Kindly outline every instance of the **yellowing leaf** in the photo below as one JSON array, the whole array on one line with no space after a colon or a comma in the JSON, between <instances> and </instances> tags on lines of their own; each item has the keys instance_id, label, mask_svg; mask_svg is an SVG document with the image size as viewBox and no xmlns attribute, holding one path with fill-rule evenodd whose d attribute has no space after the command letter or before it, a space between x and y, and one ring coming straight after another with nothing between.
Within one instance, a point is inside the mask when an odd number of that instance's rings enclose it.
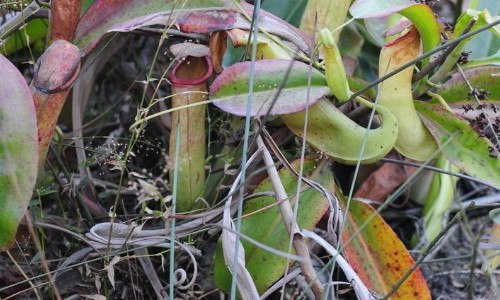
<instances>
[{"instance_id":1,"label":"yellowing leaf","mask_svg":"<svg viewBox=\"0 0 500 300\"><path fill-rule=\"evenodd\" d=\"M350 204L347 222L342 237L345 257L367 287L381 296L387 294L404 273L414 264L414 260L404 245L391 228L373 208L366 204L353 200ZM430 291L420 270L415 270L393 295L390 299L420 300L431 299ZM336 193L345 210L346 199L341 193ZM373 214L377 214L363 229L359 229Z\"/></svg>"}]
</instances>

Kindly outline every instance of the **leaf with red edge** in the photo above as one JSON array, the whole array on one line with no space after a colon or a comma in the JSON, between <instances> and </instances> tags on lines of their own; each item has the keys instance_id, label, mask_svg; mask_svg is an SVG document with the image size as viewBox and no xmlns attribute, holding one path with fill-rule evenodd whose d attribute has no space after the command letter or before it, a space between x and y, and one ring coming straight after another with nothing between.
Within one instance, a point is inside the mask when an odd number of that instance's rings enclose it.
<instances>
[{"instance_id":1,"label":"leaf with red edge","mask_svg":"<svg viewBox=\"0 0 500 300\"><path fill-rule=\"evenodd\" d=\"M294 113L305 109L309 96L309 106L315 103L322 97L331 93L323 74L315 69L311 69L308 65L297 61L281 59L266 59L256 61L252 101L251 116L258 116L266 114L271 106L270 115L278 115ZM251 66L251 62L241 62L233 65L222 72L212 84L210 88L210 97L215 105L224 111L241 116L245 116L247 108L249 73ZM272 102L276 98L275 104Z\"/></svg>"},{"instance_id":2,"label":"leaf with red edge","mask_svg":"<svg viewBox=\"0 0 500 300\"><path fill-rule=\"evenodd\" d=\"M141 1L127 0L120 1L96 0L82 16L76 30L74 44L81 48L84 55L88 54L106 34L113 32L129 32L137 29L154 25L173 26L186 33L209 33L236 28L250 30L251 24L233 0L192 0L181 2L170 0L145 0ZM262 10L259 20L259 28L288 40L295 44L303 52L308 53L312 46L312 40L296 28L275 16ZM246 14L252 15L253 6L246 3L240 3Z\"/></svg>"},{"instance_id":3,"label":"leaf with red edge","mask_svg":"<svg viewBox=\"0 0 500 300\"><path fill-rule=\"evenodd\" d=\"M37 173L38 149L36 115L31 93L24 78L14 65L0 54L0 68L2 72L0 79L0 250L8 248L15 237L18 225L26 210L35 184Z\"/></svg>"},{"instance_id":4,"label":"leaf with red edge","mask_svg":"<svg viewBox=\"0 0 500 300\"><path fill-rule=\"evenodd\" d=\"M368 205L352 199L349 206L346 225L342 235L342 241L344 245L344 254L352 267L368 288L382 296L388 293L392 287L415 262L404 245L391 228L375 210ZM431 299L430 291L421 272L417 268L393 295L391 299L419 300L426 299ZM343 194L336 193L344 210L347 200ZM368 221L367 226L362 225Z\"/></svg>"}]
</instances>

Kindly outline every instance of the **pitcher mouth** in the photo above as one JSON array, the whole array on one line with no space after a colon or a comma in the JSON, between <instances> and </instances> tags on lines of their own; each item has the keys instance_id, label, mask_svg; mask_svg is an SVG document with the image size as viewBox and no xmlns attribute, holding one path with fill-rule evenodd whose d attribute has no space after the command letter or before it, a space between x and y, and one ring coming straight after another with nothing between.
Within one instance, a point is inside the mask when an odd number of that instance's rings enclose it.
<instances>
[{"instance_id":1,"label":"pitcher mouth","mask_svg":"<svg viewBox=\"0 0 500 300\"><path fill-rule=\"evenodd\" d=\"M206 81L213 73L213 67L209 56L205 56L203 57L206 67L206 71L201 77L191 79L181 78L177 76L177 72L180 68L189 63L189 58L192 56L188 56L188 57L175 65L169 75L169 79L172 85L194 85L202 83Z\"/></svg>"}]
</instances>

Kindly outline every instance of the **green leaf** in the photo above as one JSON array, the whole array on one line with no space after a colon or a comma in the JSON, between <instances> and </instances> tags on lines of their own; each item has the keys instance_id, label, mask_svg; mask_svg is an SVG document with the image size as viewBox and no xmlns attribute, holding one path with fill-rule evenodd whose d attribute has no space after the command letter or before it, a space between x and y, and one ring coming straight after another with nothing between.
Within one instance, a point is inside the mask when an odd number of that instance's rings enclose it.
<instances>
[{"instance_id":1,"label":"green leaf","mask_svg":"<svg viewBox=\"0 0 500 300\"><path fill-rule=\"evenodd\" d=\"M316 69L312 69L306 64L297 61L281 59L264 59L255 62L255 76L253 89L251 115L258 116L266 114L276 96L276 101L272 107L271 115L287 114L296 112L306 109L307 100L309 95L309 105L313 104L322 97L330 93L325 76ZM216 106L224 111L241 116L246 116L247 105L249 74L252 62L242 62L233 65L222 72L210 86L210 98ZM308 80L309 75L311 79L308 87ZM283 85L288 72L288 78Z\"/></svg>"},{"instance_id":2,"label":"green leaf","mask_svg":"<svg viewBox=\"0 0 500 300\"><path fill-rule=\"evenodd\" d=\"M436 140L442 152L450 161L464 172L472 176L480 179L500 189L500 158L492 156L490 157L492 144L489 140L481 136L471 128L468 122L443 108L442 106L429 104L419 101L415 101L415 105L424 123Z\"/></svg>"},{"instance_id":3,"label":"green leaf","mask_svg":"<svg viewBox=\"0 0 500 300\"><path fill-rule=\"evenodd\" d=\"M424 228L427 245L435 239L443 229L448 212L452 204L455 194L455 187L459 177L437 172L433 174L433 178L424 204L423 214L424 218ZM437 158L436 167L442 170L450 172L458 172L457 167L453 165L442 155Z\"/></svg>"},{"instance_id":4,"label":"green leaf","mask_svg":"<svg viewBox=\"0 0 500 300\"><path fill-rule=\"evenodd\" d=\"M274 197L259 197L245 202L243 210L241 233L268 246L283 252L288 252L289 240L289 234L286 228ZM286 259L262 249L242 238L245 254L246 266L252 277L259 292L264 292L270 285L283 276L286 266ZM329 206L328 201L323 194L307 186L300 196L297 219L299 227L312 230L327 210ZM225 265L220 241L217 246L214 264L214 275L217 286L225 292L229 292L231 283L231 275ZM287 169L283 168L278 173L287 193L291 198L296 192L297 178ZM322 184L330 184L334 181L327 167L318 174L318 178L310 178ZM273 191L270 180L266 179L256 188L255 193ZM315 161L307 158L304 163L304 175L312 172L315 167ZM296 160L291 166L298 171L300 161Z\"/></svg>"},{"instance_id":5,"label":"green leaf","mask_svg":"<svg viewBox=\"0 0 500 300\"><path fill-rule=\"evenodd\" d=\"M469 31L473 31L492 23L494 20L486 10L481 12L469 9L460 16L455 25L453 36L456 38L463 34L471 22L474 22ZM449 55L448 55L443 63L436 72L429 80L434 83L439 83L443 82L449 72L455 67L456 63L462 54L464 48L474 36L461 41ZM493 33L498 37L500 37L500 25L496 25L488 30Z\"/></svg>"},{"instance_id":6,"label":"green leaf","mask_svg":"<svg viewBox=\"0 0 500 300\"><path fill-rule=\"evenodd\" d=\"M464 70L465 76L472 86L478 89L482 89L489 92L488 99L493 100L500 100L500 81L497 74L500 74L500 66L485 66ZM451 75L450 79L441 85L435 92L439 94L449 103L465 100L469 98L470 89L467 83L459 72L458 72Z\"/></svg>"},{"instance_id":7,"label":"green leaf","mask_svg":"<svg viewBox=\"0 0 500 300\"><path fill-rule=\"evenodd\" d=\"M48 28L48 19L35 19L30 21L24 26L11 35L0 43L0 53L7 55L24 48L28 45L37 44L41 42L41 48L36 50L42 50L44 46Z\"/></svg>"},{"instance_id":8,"label":"green leaf","mask_svg":"<svg viewBox=\"0 0 500 300\"><path fill-rule=\"evenodd\" d=\"M38 149L37 127L35 110L30 90L23 76L6 58L0 55L0 68L2 72L0 79L0 250L8 248L15 237L18 225L26 210L34 187L37 173Z\"/></svg>"},{"instance_id":9,"label":"green leaf","mask_svg":"<svg viewBox=\"0 0 500 300\"><path fill-rule=\"evenodd\" d=\"M338 28L343 25L346 19L351 1L352 0L338 0L334 1L328 0L308 0L304 13L301 20L299 28L311 36L315 36L317 41L319 37L318 33L325 28L329 30L333 33L335 43L337 44L339 39L340 31Z\"/></svg>"}]
</instances>

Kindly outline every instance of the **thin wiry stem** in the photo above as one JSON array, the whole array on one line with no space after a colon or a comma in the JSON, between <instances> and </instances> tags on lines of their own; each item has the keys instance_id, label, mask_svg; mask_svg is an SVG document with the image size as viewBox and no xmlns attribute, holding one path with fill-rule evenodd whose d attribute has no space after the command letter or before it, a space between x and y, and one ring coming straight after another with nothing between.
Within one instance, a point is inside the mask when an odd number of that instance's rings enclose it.
<instances>
[{"instance_id":1,"label":"thin wiry stem","mask_svg":"<svg viewBox=\"0 0 500 300\"><path fill-rule=\"evenodd\" d=\"M174 299L174 294L175 266L174 268L175 262L175 254L174 248L176 247L171 247L170 257L169 258L170 262L169 269L169 295L170 299ZM171 209L172 215L176 213L177 198L178 182L178 175L179 169L177 166L174 170L173 182L172 201ZM180 146L180 129L178 126L175 135L175 152L174 157L175 155L174 161L178 161L179 152ZM175 240L175 233L176 219L171 217L170 224L170 240L171 242Z\"/></svg>"},{"instance_id":2,"label":"thin wiry stem","mask_svg":"<svg viewBox=\"0 0 500 300\"><path fill-rule=\"evenodd\" d=\"M246 167L249 144L251 113L255 75L255 66L257 50L257 44L258 26L261 0L254 1L255 2L251 26L251 34L249 35L249 39L253 37L252 41L251 62L248 87L248 93L243 141L242 158L241 181L242 185L245 181L246 173ZM240 232L241 228L243 205L243 201L238 202L237 218L235 227L237 232ZM233 270L232 275L230 298L232 300L236 299L236 280L237 270ZM233 266L237 267L238 254L240 242L239 241L239 235L236 238L236 243L234 251ZM240 188L240 198L244 198L244 188Z\"/></svg>"},{"instance_id":3,"label":"thin wiry stem","mask_svg":"<svg viewBox=\"0 0 500 300\"><path fill-rule=\"evenodd\" d=\"M500 24L500 19L476 30L470 32L450 41L427 52L423 54L419 57L413 60L406 63L400 67L393 71L388 73L384 76L372 82L359 90L352 95L349 100L353 100L355 97L360 96L365 92L378 84L420 61L436 53L454 45L459 43L463 40L468 38L481 32Z\"/></svg>"},{"instance_id":4,"label":"thin wiry stem","mask_svg":"<svg viewBox=\"0 0 500 300\"><path fill-rule=\"evenodd\" d=\"M476 182L498 190L500 187L493 185L492 184L477 178L475 178L471 176L459 173L449 171L445 170L426 164L412 162L395 159L387 158L383 158L379 161L383 162L411 166L428 170L458 177L464 179Z\"/></svg>"}]
</instances>

